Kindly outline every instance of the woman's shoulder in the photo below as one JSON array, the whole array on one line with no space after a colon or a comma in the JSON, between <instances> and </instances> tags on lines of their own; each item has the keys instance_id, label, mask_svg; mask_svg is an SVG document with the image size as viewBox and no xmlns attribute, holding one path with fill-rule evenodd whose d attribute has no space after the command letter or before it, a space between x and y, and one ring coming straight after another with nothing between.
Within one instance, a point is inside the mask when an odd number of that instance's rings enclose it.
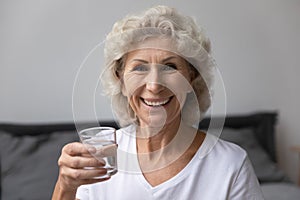
<instances>
[{"instance_id":1,"label":"woman's shoulder","mask_svg":"<svg viewBox=\"0 0 300 200\"><path fill-rule=\"evenodd\" d=\"M237 155L246 156L247 154L247 153L243 148L236 144L222 139L220 138L218 138L218 144L219 148L223 150L233 154L235 155L239 154Z\"/></svg>"},{"instance_id":2,"label":"woman's shoulder","mask_svg":"<svg viewBox=\"0 0 300 200\"><path fill-rule=\"evenodd\" d=\"M124 127L117 130L116 135L117 139L118 149L124 151L124 152L128 152L135 153L136 151L135 145L136 137L136 126L134 125L130 125L125 127Z\"/></svg>"},{"instance_id":3,"label":"woman's shoulder","mask_svg":"<svg viewBox=\"0 0 300 200\"><path fill-rule=\"evenodd\" d=\"M215 158L219 160L223 160L224 159L230 162L232 161L237 162L235 161L240 160L242 163L247 158L247 154L245 150L239 146L233 143L224 140L212 134L208 133L207 133L204 141L201 147L202 149L201 156L204 157L209 156L207 157Z\"/></svg>"},{"instance_id":4,"label":"woman's shoulder","mask_svg":"<svg viewBox=\"0 0 300 200\"><path fill-rule=\"evenodd\" d=\"M122 127L116 131L118 132L116 133L121 133L132 134L134 132L135 134L136 129L136 125L132 124L128 125L124 127Z\"/></svg>"},{"instance_id":5,"label":"woman's shoulder","mask_svg":"<svg viewBox=\"0 0 300 200\"><path fill-rule=\"evenodd\" d=\"M116 131L117 139L120 140L126 138L130 138L135 137L136 133L136 126L134 124L130 124L132 125L129 125L125 127L123 127L119 129Z\"/></svg>"}]
</instances>

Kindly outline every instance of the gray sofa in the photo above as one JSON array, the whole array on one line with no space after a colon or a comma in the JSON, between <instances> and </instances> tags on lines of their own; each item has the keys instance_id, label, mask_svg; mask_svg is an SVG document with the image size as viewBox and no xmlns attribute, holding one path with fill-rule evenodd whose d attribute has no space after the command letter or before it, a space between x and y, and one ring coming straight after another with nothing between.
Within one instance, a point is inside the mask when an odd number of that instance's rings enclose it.
<instances>
[{"instance_id":1,"label":"gray sofa","mask_svg":"<svg viewBox=\"0 0 300 200\"><path fill-rule=\"evenodd\" d=\"M1 189L0 191L2 200L16 200L20 199L29 200L43 200L50 199L58 174L57 160L60 154L61 148L67 143L79 140L74 123L52 124L20 124L2 123L0 126L0 139L1 161L0 165L1 171ZM247 151L252 162L266 199L296 200L300 200L300 190L295 184L291 183L285 175L278 168L276 164L276 157L274 131L274 127L276 124L277 114L272 112L260 112L252 114L237 116L227 116L221 138L236 143L242 147ZM199 125L199 129L207 129L210 123L210 119L206 118ZM100 122L101 125L118 127L115 122ZM90 123L82 123L81 127L89 127Z\"/></svg>"}]
</instances>

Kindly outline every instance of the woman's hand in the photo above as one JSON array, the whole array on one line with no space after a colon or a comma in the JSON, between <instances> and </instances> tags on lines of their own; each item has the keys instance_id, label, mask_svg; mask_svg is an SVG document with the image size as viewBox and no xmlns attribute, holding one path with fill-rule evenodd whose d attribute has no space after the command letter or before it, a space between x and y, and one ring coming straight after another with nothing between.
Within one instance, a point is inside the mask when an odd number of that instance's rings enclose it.
<instances>
[{"instance_id":1,"label":"woman's hand","mask_svg":"<svg viewBox=\"0 0 300 200\"><path fill-rule=\"evenodd\" d=\"M103 166L105 166L105 161L102 159L97 159L93 157L90 153L96 152L96 149L93 147L86 148L83 144L76 142L74 143L70 143L64 146L60 157L58 161L59 169L59 175L53 195L52 199L63 199L61 195L70 197L72 197L68 199L75 199L75 196L77 189L80 185L89 184L105 181L111 177L99 178L95 178L104 175L108 172Z\"/></svg>"}]
</instances>

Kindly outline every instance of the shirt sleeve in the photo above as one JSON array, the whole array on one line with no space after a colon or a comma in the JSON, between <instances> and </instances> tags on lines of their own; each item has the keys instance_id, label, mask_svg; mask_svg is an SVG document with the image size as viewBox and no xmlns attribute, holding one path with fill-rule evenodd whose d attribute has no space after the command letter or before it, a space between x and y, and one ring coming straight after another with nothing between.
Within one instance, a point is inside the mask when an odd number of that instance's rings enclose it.
<instances>
[{"instance_id":1,"label":"shirt sleeve","mask_svg":"<svg viewBox=\"0 0 300 200\"><path fill-rule=\"evenodd\" d=\"M248 157L246 157L244 161L230 190L230 195L229 199L232 200L242 200L240 199L247 200L264 200L263 194L253 168L251 163Z\"/></svg>"},{"instance_id":2,"label":"shirt sleeve","mask_svg":"<svg viewBox=\"0 0 300 200\"><path fill-rule=\"evenodd\" d=\"M83 185L79 187L78 188L76 194L76 199L83 200L89 200L89 186L87 185Z\"/></svg>"}]
</instances>

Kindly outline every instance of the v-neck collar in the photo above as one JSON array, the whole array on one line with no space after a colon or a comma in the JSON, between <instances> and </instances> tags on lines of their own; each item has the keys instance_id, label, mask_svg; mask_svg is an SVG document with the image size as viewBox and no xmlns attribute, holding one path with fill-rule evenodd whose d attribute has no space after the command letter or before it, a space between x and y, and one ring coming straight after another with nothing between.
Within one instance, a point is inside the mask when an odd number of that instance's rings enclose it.
<instances>
[{"instance_id":1,"label":"v-neck collar","mask_svg":"<svg viewBox=\"0 0 300 200\"><path fill-rule=\"evenodd\" d=\"M197 151L193 157L183 169L179 171L176 175L165 181L155 186L153 186L145 179L139 164L138 167L139 173L136 174L136 177L146 190L151 192L154 193L162 188L171 187L181 182L193 171L189 169L194 165L195 162L200 162L201 158L206 157L203 155L207 155L209 152L208 150L211 145L211 138L210 134L206 134L206 135L200 147ZM138 158L137 151L135 147L136 162L139 163ZM136 140L134 143L136 144Z\"/></svg>"}]
</instances>

